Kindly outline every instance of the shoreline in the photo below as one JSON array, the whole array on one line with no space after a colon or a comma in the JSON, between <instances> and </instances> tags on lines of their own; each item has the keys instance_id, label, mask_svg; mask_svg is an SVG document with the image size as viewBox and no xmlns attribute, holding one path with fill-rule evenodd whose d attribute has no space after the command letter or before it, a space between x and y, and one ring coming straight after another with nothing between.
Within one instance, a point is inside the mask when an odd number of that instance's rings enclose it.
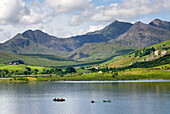
<instances>
[{"instance_id":1,"label":"shoreline","mask_svg":"<svg viewBox=\"0 0 170 114\"><path fill-rule=\"evenodd\" d=\"M170 82L170 80L117 80L115 81L57 81L55 82L68 83L113 83L111 82L115 83L113 82L123 83L127 83L131 82L129 83L133 82L131 83L142 82Z\"/></svg>"},{"instance_id":2,"label":"shoreline","mask_svg":"<svg viewBox=\"0 0 170 114\"><path fill-rule=\"evenodd\" d=\"M10 82L10 83L12 82L17 83L21 83L26 82L24 83L35 82L48 82L46 81L50 82L54 82L65 83L137 83L152 82L170 82L170 79L160 79L162 78L158 79L137 79L139 80L133 79L127 80L121 79L123 80L119 79L121 80L113 80L115 79L111 80L67 80L69 79L65 80L14 80L11 78L6 78L2 79L1 77L0 82Z\"/></svg>"}]
</instances>

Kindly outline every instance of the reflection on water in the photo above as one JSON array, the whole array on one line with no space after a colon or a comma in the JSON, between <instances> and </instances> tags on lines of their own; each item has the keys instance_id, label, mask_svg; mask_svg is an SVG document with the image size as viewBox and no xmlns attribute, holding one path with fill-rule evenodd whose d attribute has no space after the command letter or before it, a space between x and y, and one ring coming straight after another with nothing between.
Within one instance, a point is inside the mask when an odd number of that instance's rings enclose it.
<instances>
[{"instance_id":1,"label":"reflection on water","mask_svg":"<svg viewBox=\"0 0 170 114\"><path fill-rule=\"evenodd\" d=\"M80 114L103 114L105 113L110 114L114 113L115 114L127 113L128 114L168 114L170 111L170 82L150 82L140 83L136 82L122 83L117 82L107 83L81 83L45 82L38 82L36 83L0 83L0 114L18 114L22 113L27 114L45 114L49 113ZM64 98L67 100L64 102L53 102L52 98L56 98L55 97ZM103 103L103 99L109 99L113 102L109 103ZM90 102L91 98L97 102L92 105Z\"/></svg>"}]
</instances>

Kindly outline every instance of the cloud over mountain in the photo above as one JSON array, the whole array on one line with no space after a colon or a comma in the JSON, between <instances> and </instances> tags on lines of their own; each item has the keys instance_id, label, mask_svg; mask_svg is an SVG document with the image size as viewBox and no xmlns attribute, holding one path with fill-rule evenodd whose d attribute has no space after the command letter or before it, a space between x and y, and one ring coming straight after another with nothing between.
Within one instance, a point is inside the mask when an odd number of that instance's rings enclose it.
<instances>
[{"instance_id":1,"label":"cloud over mountain","mask_svg":"<svg viewBox=\"0 0 170 114\"><path fill-rule=\"evenodd\" d=\"M125 0L121 3L113 3L107 6L94 6L85 10L84 12L77 14L72 16L70 23L72 25L78 25L82 23L83 22L89 21L90 22L108 22L112 20L130 19L136 18L140 16L141 15L145 15L159 13L162 11L170 10L170 4L168 0Z\"/></svg>"}]
</instances>

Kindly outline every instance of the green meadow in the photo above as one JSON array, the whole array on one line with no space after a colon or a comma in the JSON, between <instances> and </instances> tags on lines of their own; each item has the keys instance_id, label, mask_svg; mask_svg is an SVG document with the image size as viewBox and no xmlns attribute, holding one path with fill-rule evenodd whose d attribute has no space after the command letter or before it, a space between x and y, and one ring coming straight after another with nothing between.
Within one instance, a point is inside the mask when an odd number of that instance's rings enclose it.
<instances>
[{"instance_id":1,"label":"green meadow","mask_svg":"<svg viewBox=\"0 0 170 114\"><path fill-rule=\"evenodd\" d=\"M116 71L117 75L115 75L115 72L108 72L98 73L98 71L96 71L92 73L87 73L85 74L83 73L88 71L87 69L83 69L77 68L75 73L58 74L48 74L24 75L19 75L11 76L9 79L3 80L0 81L15 82L22 82L41 81L94 81L115 80L169 80L170 78L170 71L164 68L169 65L161 65L163 66L159 66L151 68L133 68L120 71ZM33 70L34 68L37 69L42 70L44 69L40 67L30 66ZM24 69L24 65L22 66L15 67L19 70L19 69L22 70ZM12 66L8 68L11 70L15 69L14 68L14 65L12 68ZM3 66L3 68L6 68L6 66ZM50 69L52 68L48 68L46 69ZM63 71L65 70L64 68ZM1 68L2 70L2 67Z\"/></svg>"}]
</instances>

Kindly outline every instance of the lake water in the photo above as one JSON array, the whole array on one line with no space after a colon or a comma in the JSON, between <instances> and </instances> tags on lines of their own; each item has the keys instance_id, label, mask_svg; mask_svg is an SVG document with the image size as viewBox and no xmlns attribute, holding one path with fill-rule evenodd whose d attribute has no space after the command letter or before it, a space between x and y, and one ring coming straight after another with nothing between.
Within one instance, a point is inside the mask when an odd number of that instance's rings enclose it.
<instances>
[{"instance_id":1,"label":"lake water","mask_svg":"<svg viewBox=\"0 0 170 114\"><path fill-rule=\"evenodd\" d=\"M24 83L0 83L0 114L170 114L170 81L164 82L153 81L153 82L148 81L140 82L128 81L122 82L124 81L116 82L93 82L46 82ZM67 100L64 102L54 102L53 99L54 97L64 98ZM113 102L109 103L103 103L103 99L109 99ZM96 101L95 103L89 103L92 99Z\"/></svg>"}]
</instances>

